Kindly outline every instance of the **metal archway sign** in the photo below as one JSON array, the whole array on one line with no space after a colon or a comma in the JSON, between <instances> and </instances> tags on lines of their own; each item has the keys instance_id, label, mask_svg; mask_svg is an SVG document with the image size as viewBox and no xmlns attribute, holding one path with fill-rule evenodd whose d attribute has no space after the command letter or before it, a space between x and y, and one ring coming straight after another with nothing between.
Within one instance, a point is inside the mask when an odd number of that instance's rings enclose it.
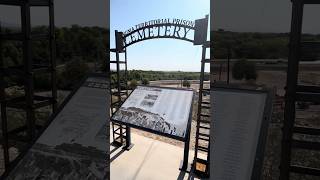
<instances>
[{"instance_id":1,"label":"metal archway sign","mask_svg":"<svg viewBox=\"0 0 320 180\"><path fill-rule=\"evenodd\" d=\"M142 23L138 24L123 32L115 31L116 41L116 47L118 51L122 52L126 48L131 45L145 40L165 38L182 40L186 41L191 42L195 45L201 45L205 43L207 39L208 15L202 19L198 19L194 21L179 19L160 19L152 20ZM191 35L193 31L193 36Z\"/></svg>"},{"instance_id":2,"label":"metal archway sign","mask_svg":"<svg viewBox=\"0 0 320 180\"><path fill-rule=\"evenodd\" d=\"M139 122L131 121L132 123L121 121L120 114L119 118L115 118L119 109L125 104L125 100L128 99L127 81L126 77L122 79L120 77L120 64L124 64L124 76L127 76L127 47L139 42L152 39L159 39L164 38L181 40L193 43L193 45L203 45L202 64L203 68L206 61L205 54L208 43L207 38L208 20L209 16L207 14L205 18L192 21L180 19L158 19L138 24L123 32L115 31L116 48L110 51L116 53L116 60L110 60L110 64L116 64L116 81L112 83L111 81L110 86L114 83L115 87L114 89L110 88L111 94L118 97L118 101L113 102L111 97L111 107L112 115L110 119L118 128L112 126L113 130L114 144L121 146L124 144L123 137L125 137L125 144L124 149L129 150L132 148L130 130L131 127L178 140L184 142L184 154L182 163L180 169L187 172L188 166L189 149L190 137L190 128L192 113L192 109L190 112L185 133L183 136L179 136L169 131L161 131L161 128L151 128L146 126L142 123L144 119ZM146 101L147 106L152 106L152 102L147 99L154 98L155 96L149 94L145 97L147 102ZM120 53L124 53L124 60L120 61ZM122 85L125 86L125 90L122 89ZM125 131L123 131L123 124L125 127ZM120 142L116 141L120 138ZM118 135L118 137L114 136Z\"/></svg>"}]
</instances>

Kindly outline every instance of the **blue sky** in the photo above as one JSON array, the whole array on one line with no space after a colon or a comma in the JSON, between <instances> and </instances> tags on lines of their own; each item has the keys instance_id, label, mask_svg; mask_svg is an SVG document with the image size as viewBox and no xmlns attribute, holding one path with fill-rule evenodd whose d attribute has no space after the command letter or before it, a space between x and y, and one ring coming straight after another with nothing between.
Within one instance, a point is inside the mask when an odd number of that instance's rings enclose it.
<instances>
[{"instance_id":1,"label":"blue sky","mask_svg":"<svg viewBox=\"0 0 320 180\"><path fill-rule=\"evenodd\" d=\"M189 20L193 20L203 18L210 13L210 0L110 0L110 32L111 48L115 48L114 35L114 30L124 31L137 24L154 19L169 18L179 18ZM154 70L177 71L200 71L201 50L201 46L194 46L192 43L184 41L171 39L154 39L140 42L129 46L127 50L128 60L128 69ZM207 57L209 57L209 48L208 50ZM113 54L110 58L114 59ZM209 70L209 65L206 69Z\"/></svg>"}]
</instances>

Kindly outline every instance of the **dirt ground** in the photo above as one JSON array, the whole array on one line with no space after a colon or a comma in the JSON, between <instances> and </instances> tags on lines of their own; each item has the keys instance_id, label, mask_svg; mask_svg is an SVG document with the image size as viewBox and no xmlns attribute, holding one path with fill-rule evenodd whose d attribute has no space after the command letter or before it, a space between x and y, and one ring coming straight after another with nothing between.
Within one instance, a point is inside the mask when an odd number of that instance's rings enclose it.
<instances>
[{"instance_id":1,"label":"dirt ground","mask_svg":"<svg viewBox=\"0 0 320 180\"><path fill-rule=\"evenodd\" d=\"M254 83L261 85L265 85L270 88L275 87L277 88L277 94L283 96L285 92L284 88L286 84L286 72L284 71L258 71L258 75L257 79ZM299 84L320 85L320 71L301 71L299 75L298 76ZM239 81L232 78L231 71L230 74L230 83L243 83L246 81ZM223 71L220 78L223 82L227 80L227 73ZM214 77L218 82L219 78L219 75L215 75Z\"/></svg>"},{"instance_id":2,"label":"dirt ground","mask_svg":"<svg viewBox=\"0 0 320 180\"><path fill-rule=\"evenodd\" d=\"M273 112L272 119L269 126L267 142L265 152L265 156L263 170L263 180L275 180L279 179L279 171L281 152L281 147L282 133L281 129L283 125L283 108ZM258 77L255 83L261 85L265 85L270 88L275 87L279 96L284 96L285 92L284 89L286 82L286 71L258 71ZM296 124L320 128L320 105L311 105L306 109L297 110L297 117ZM292 163L311 167L320 168L320 153L300 150L293 150ZM320 72L310 71L305 71L300 73L298 77L299 80L299 84L314 85L320 85ZM133 130L133 132L151 138L178 146L183 147L183 143L175 140L138 130ZM197 101L195 101L193 115L190 146L193 150L195 144L196 122L196 113ZM316 177L292 175L291 179L298 180L316 180ZM230 83L247 83L244 81L240 81L231 79ZM227 80L227 74L222 72L221 80ZM307 138L318 141L319 139L312 137L304 137L296 137L299 138ZM198 85L193 85L190 87L197 89ZM216 81L220 78L216 75Z\"/></svg>"}]
</instances>

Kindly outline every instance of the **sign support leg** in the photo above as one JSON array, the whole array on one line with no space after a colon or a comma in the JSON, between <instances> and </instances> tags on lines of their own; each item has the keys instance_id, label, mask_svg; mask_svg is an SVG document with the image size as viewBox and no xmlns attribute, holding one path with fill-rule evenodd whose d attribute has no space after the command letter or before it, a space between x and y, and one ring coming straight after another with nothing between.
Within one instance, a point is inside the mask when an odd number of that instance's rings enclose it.
<instances>
[{"instance_id":1,"label":"sign support leg","mask_svg":"<svg viewBox=\"0 0 320 180\"><path fill-rule=\"evenodd\" d=\"M189 156L190 140L190 133L191 123L191 119L189 119L189 122L186 133L186 140L184 144L184 154L183 158L182 165L180 168L181 171L190 172L191 166L189 166L188 162ZM192 108L191 107L191 111L190 113L192 112Z\"/></svg>"},{"instance_id":2,"label":"sign support leg","mask_svg":"<svg viewBox=\"0 0 320 180\"><path fill-rule=\"evenodd\" d=\"M188 138L184 145L184 154L183 161L181 169L183 171L188 171L188 165L189 149L190 142L190 138L188 135Z\"/></svg>"},{"instance_id":3,"label":"sign support leg","mask_svg":"<svg viewBox=\"0 0 320 180\"><path fill-rule=\"evenodd\" d=\"M125 138L126 140L126 144L124 148L122 149L129 150L133 147L134 144L131 143L131 128L128 126L126 126L126 134Z\"/></svg>"}]
</instances>

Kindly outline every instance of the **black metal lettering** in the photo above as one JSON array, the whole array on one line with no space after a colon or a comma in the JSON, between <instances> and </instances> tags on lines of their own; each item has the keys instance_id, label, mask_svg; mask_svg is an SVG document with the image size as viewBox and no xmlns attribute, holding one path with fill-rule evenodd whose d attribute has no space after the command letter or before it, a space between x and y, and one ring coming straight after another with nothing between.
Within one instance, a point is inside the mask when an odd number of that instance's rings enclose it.
<instances>
[{"instance_id":1,"label":"black metal lettering","mask_svg":"<svg viewBox=\"0 0 320 180\"><path fill-rule=\"evenodd\" d=\"M142 39L145 38L145 33L144 29L137 31L138 35L138 39ZM142 31L142 33L139 32Z\"/></svg>"},{"instance_id":2,"label":"black metal lettering","mask_svg":"<svg viewBox=\"0 0 320 180\"><path fill-rule=\"evenodd\" d=\"M184 27L184 29L185 33L183 38L186 38L187 34L191 29L189 28ZM187 31L187 29L188 29L188 30Z\"/></svg>"},{"instance_id":3,"label":"black metal lettering","mask_svg":"<svg viewBox=\"0 0 320 180\"><path fill-rule=\"evenodd\" d=\"M183 20L183 25L186 25L187 23L187 21L185 20Z\"/></svg>"},{"instance_id":4,"label":"black metal lettering","mask_svg":"<svg viewBox=\"0 0 320 180\"><path fill-rule=\"evenodd\" d=\"M149 30L149 38L152 37L154 37L153 31L153 27L151 27L147 30Z\"/></svg>"},{"instance_id":5,"label":"black metal lettering","mask_svg":"<svg viewBox=\"0 0 320 180\"><path fill-rule=\"evenodd\" d=\"M170 29L167 28L172 26L167 26L166 24L165 29L165 36L167 36L167 32L171 33L170 32Z\"/></svg>"},{"instance_id":6,"label":"black metal lettering","mask_svg":"<svg viewBox=\"0 0 320 180\"><path fill-rule=\"evenodd\" d=\"M194 21L190 21L190 26L193 27L194 27Z\"/></svg>"},{"instance_id":7,"label":"black metal lettering","mask_svg":"<svg viewBox=\"0 0 320 180\"><path fill-rule=\"evenodd\" d=\"M130 44L132 42L130 42L128 37L126 37L125 40L125 44ZM127 41L128 41L128 42L127 43Z\"/></svg>"},{"instance_id":8,"label":"black metal lettering","mask_svg":"<svg viewBox=\"0 0 320 180\"><path fill-rule=\"evenodd\" d=\"M134 36L133 35L133 34L130 35L131 39L131 43L135 41L136 40Z\"/></svg>"},{"instance_id":9,"label":"black metal lettering","mask_svg":"<svg viewBox=\"0 0 320 180\"><path fill-rule=\"evenodd\" d=\"M177 36L176 37L180 38L180 36L179 32L181 28L180 26L175 26L173 34L173 36ZM178 36L175 35L176 33L177 35ZM177 29L178 29L178 30L177 31Z\"/></svg>"},{"instance_id":10,"label":"black metal lettering","mask_svg":"<svg viewBox=\"0 0 320 180\"><path fill-rule=\"evenodd\" d=\"M160 37L160 29L164 27L162 26L158 26L158 37Z\"/></svg>"},{"instance_id":11,"label":"black metal lettering","mask_svg":"<svg viewBox=\"0 0 320 180\"><path fill-rule=\"evenodd\" d=\"M124 47L126 47L127 44L126 39L127 38L123 38Z\"/></svg>"}]
</instances>

